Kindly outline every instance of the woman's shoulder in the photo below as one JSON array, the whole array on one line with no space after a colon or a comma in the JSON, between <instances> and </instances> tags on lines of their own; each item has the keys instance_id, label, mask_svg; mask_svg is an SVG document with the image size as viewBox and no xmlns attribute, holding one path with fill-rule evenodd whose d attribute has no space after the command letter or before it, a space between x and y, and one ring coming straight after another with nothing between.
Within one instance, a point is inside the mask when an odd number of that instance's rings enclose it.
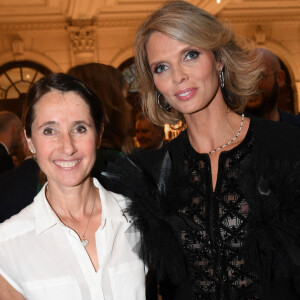
<instances>
[{"instance_id":1,"label":"woman's shoulder","mask_svg":"<svg viewBox=\"0 0 300 300\"><path fill-rule=\"evenodd\" d=\"M269 130L277 129L278 130L282 131L291 130L291 133L294 134L300 134L299 131L299 129L295 126L289 123L281 121L277 121L269 120L263 118L253 117L255 116L250 116L251 121L258 127L262 129Z\"/></svg>"},{"instance_id":2,"label":"woman's shoulder","mask_svg":"<svg viewBox=\"0 0 300 300\"><path fill-rule=\"evenodd\" d=\"M269 153L273 155L294 155L299 158L300 152L300 130L296 127L290 124L283 122L279 122L267 120L261 118L251 117L251 122L253 123L254 133L255 139L259 142L260 148Z\"/></svg>"},{"instance_id":3,"label":"woman's shoulder","mask_svg":"<svg viewBox=\"0 0 300 300\"><path fill-rule=\"evenodd\" d=\"M29 231L33 230L34 226L35 226L34 217L34 210L33 208L34 204L32 203L26 207L17 214L6 220L2 223L0 225L0 243L9 240L11 240L28 232Z\"/></svg>"},{"instance_id":4,"label":"woman's shoulder","mask_svg":"<svg viewBox=\"0 0 300 300\"><path fill-rule=\"evenodd\" d=\"M115 193L124 195L130 198L134 197L138 194L143 196L153 193L153 189L157 188L161 184L158 182L163 182L166 177L174 173L178 176L181 174L181 164L179 158L181 152L179 149L181 146L180 136L157 150L149 150L137 151L128 156L125 154L120 155L114 162L108 164L106 171L101 173L99 180L106 189Z\"/></svg>"},{"instance_id":5,"label":"woman's shoulder","mask_svg":"<svg viewBox=\"0 0 300 300\"><path fill-rule=\"evenodd\" d=\"M182 154L183 148L183 143L185 132L185 131L179 134L176 138L166 143L159 149L154 150L150 149L137 151L134 152L129 156L131 160L138 164L147 168L151 168L151 169L156 166L160 166L167 153L171 158L172 161L176 161L176 157L180 156Z\"/></svg>"}]
</instances>

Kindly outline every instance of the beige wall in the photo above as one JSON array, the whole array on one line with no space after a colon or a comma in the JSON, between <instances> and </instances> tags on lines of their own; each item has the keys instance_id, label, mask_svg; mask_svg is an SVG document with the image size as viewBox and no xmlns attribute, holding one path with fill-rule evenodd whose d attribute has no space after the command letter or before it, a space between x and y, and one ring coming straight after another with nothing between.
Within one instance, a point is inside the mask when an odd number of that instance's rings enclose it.
<instances>
[{"instance_id":1,"label":"beige wall","mask_svg":"<svg viewBox=\"0 0 300 300\"><path fill-rule=\"evenodd\" d=\"M138 1L130 0L8 0L0 0L0 65L16 60L30 60L42 64L54 72L66 72L71 66L81 63L94 61L109 64L117 67L124 61L133 56L133 43L136 30L138 26L147 15L161 4L162 0L142 0ZM270 49L287 65L292 81L292 86L295 97L295 112L300 112L300 0L294 0L221 0L221 4L217 4L214 0L189 0L194 4L207 10L221 19L227 18L232 24L237 34L248 37L261 46Z\"/></svg>"}]
</instances>

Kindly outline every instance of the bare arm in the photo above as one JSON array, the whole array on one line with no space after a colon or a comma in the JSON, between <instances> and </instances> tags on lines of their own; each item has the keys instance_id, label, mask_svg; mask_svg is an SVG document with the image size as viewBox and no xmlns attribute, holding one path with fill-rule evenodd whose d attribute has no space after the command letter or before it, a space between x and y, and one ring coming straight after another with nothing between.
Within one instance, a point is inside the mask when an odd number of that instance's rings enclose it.
<instances>
[{"instance_id":1,"label":"bare arm","mask_svg":"<svg viewBox=\"0 0 300 300\"><path fill-rule=\"evenodd\" d=\"M10 285L0 274L0 300L5 300L9 299L14 300L25 300L25 298Z\"/></svg>"}]
</instances>

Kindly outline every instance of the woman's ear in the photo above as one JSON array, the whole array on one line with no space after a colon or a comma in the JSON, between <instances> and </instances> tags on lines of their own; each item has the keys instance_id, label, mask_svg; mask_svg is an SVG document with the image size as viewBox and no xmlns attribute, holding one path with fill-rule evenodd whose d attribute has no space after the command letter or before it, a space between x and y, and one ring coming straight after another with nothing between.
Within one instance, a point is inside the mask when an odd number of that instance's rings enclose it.
<instances>
[{"instance_id":1,"label":"woman's ear","mask_svg":"<svg viewBox=\"0 0 300 300\"><path fill-rule=\"evenodd\" d=\"M217 72L218 72L222 71L224 67L224 63L222 59L221 54L220 55L219 51L214 51L212 52L215 60L215 64Z\"/></svg>"},{"instance_id":2,"label":"woman's ear","mask_svg":"<svg viewBox=\"0 0 300 300\"><path fill-rule=\"evenodd\" d=\"M224 63L221 61L220 61L216 63L217 67L217 71L219 72L223 70L224 66Z\"/></svg>"},{"instance_id":3,"label":"woman's ear","mask_svg":"<svg viewBox=\"0 0 300 300\"><path fill-rule=\"evenodd\" d=\"M26 134L26 130L24 128L24 135L26 139L28 147L31 153L34 154L36 153L36 151L31 138L28 138Z\"/></svg>"}]
</instances>

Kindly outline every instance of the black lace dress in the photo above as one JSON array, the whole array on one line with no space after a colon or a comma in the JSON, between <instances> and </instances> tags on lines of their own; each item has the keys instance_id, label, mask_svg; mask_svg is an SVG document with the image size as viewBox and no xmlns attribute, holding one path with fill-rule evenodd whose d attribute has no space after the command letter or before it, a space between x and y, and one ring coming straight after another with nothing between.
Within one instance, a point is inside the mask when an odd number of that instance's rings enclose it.
<instances>
[{"instance_id":1,"label":"black lace dress","mask_svg":"<svg viewBox=\"0 0 300 300\"><path fill-rule=\"evenodd\" d=\"M154 266L167 300L214 300L291 299L300 299L300 131L287 125L255 118L252 118L245 138L236 148L220 153L216 186L212 188L212 181L210 161L208 154L199 154L191 147L186 132L182 132L178 137L157 151L141 151L129 157L123 156L110 166L100 179L101 184L108 189L128 197L128 213L133 217L142 237L140 255L148 266Z\"/></svg>"},{"instance_id":2,"label":"black lace dress","mask_svg":"<svg viewBox=\"0 0 300 300\"><path fill-rule=\"evenodd\" d=\"M191 200L187 206L180 210L181 214L195 223L190 229L179 231L180 239L187 261L188 271L193 281L194 299L255 299L259 292L259 286L255 276L246 268L241 254L245 243L246 224L249 211L249 206L239 187L239 165L249 165L253 160L253 136L251 127L242 143L232 150L221 152L219 160L219 171L215 189L213 191L210 160L208 154L199 154L190 145L186 132L184 134L184 168L188 178Z\"/></svg>"}]
</instances>

